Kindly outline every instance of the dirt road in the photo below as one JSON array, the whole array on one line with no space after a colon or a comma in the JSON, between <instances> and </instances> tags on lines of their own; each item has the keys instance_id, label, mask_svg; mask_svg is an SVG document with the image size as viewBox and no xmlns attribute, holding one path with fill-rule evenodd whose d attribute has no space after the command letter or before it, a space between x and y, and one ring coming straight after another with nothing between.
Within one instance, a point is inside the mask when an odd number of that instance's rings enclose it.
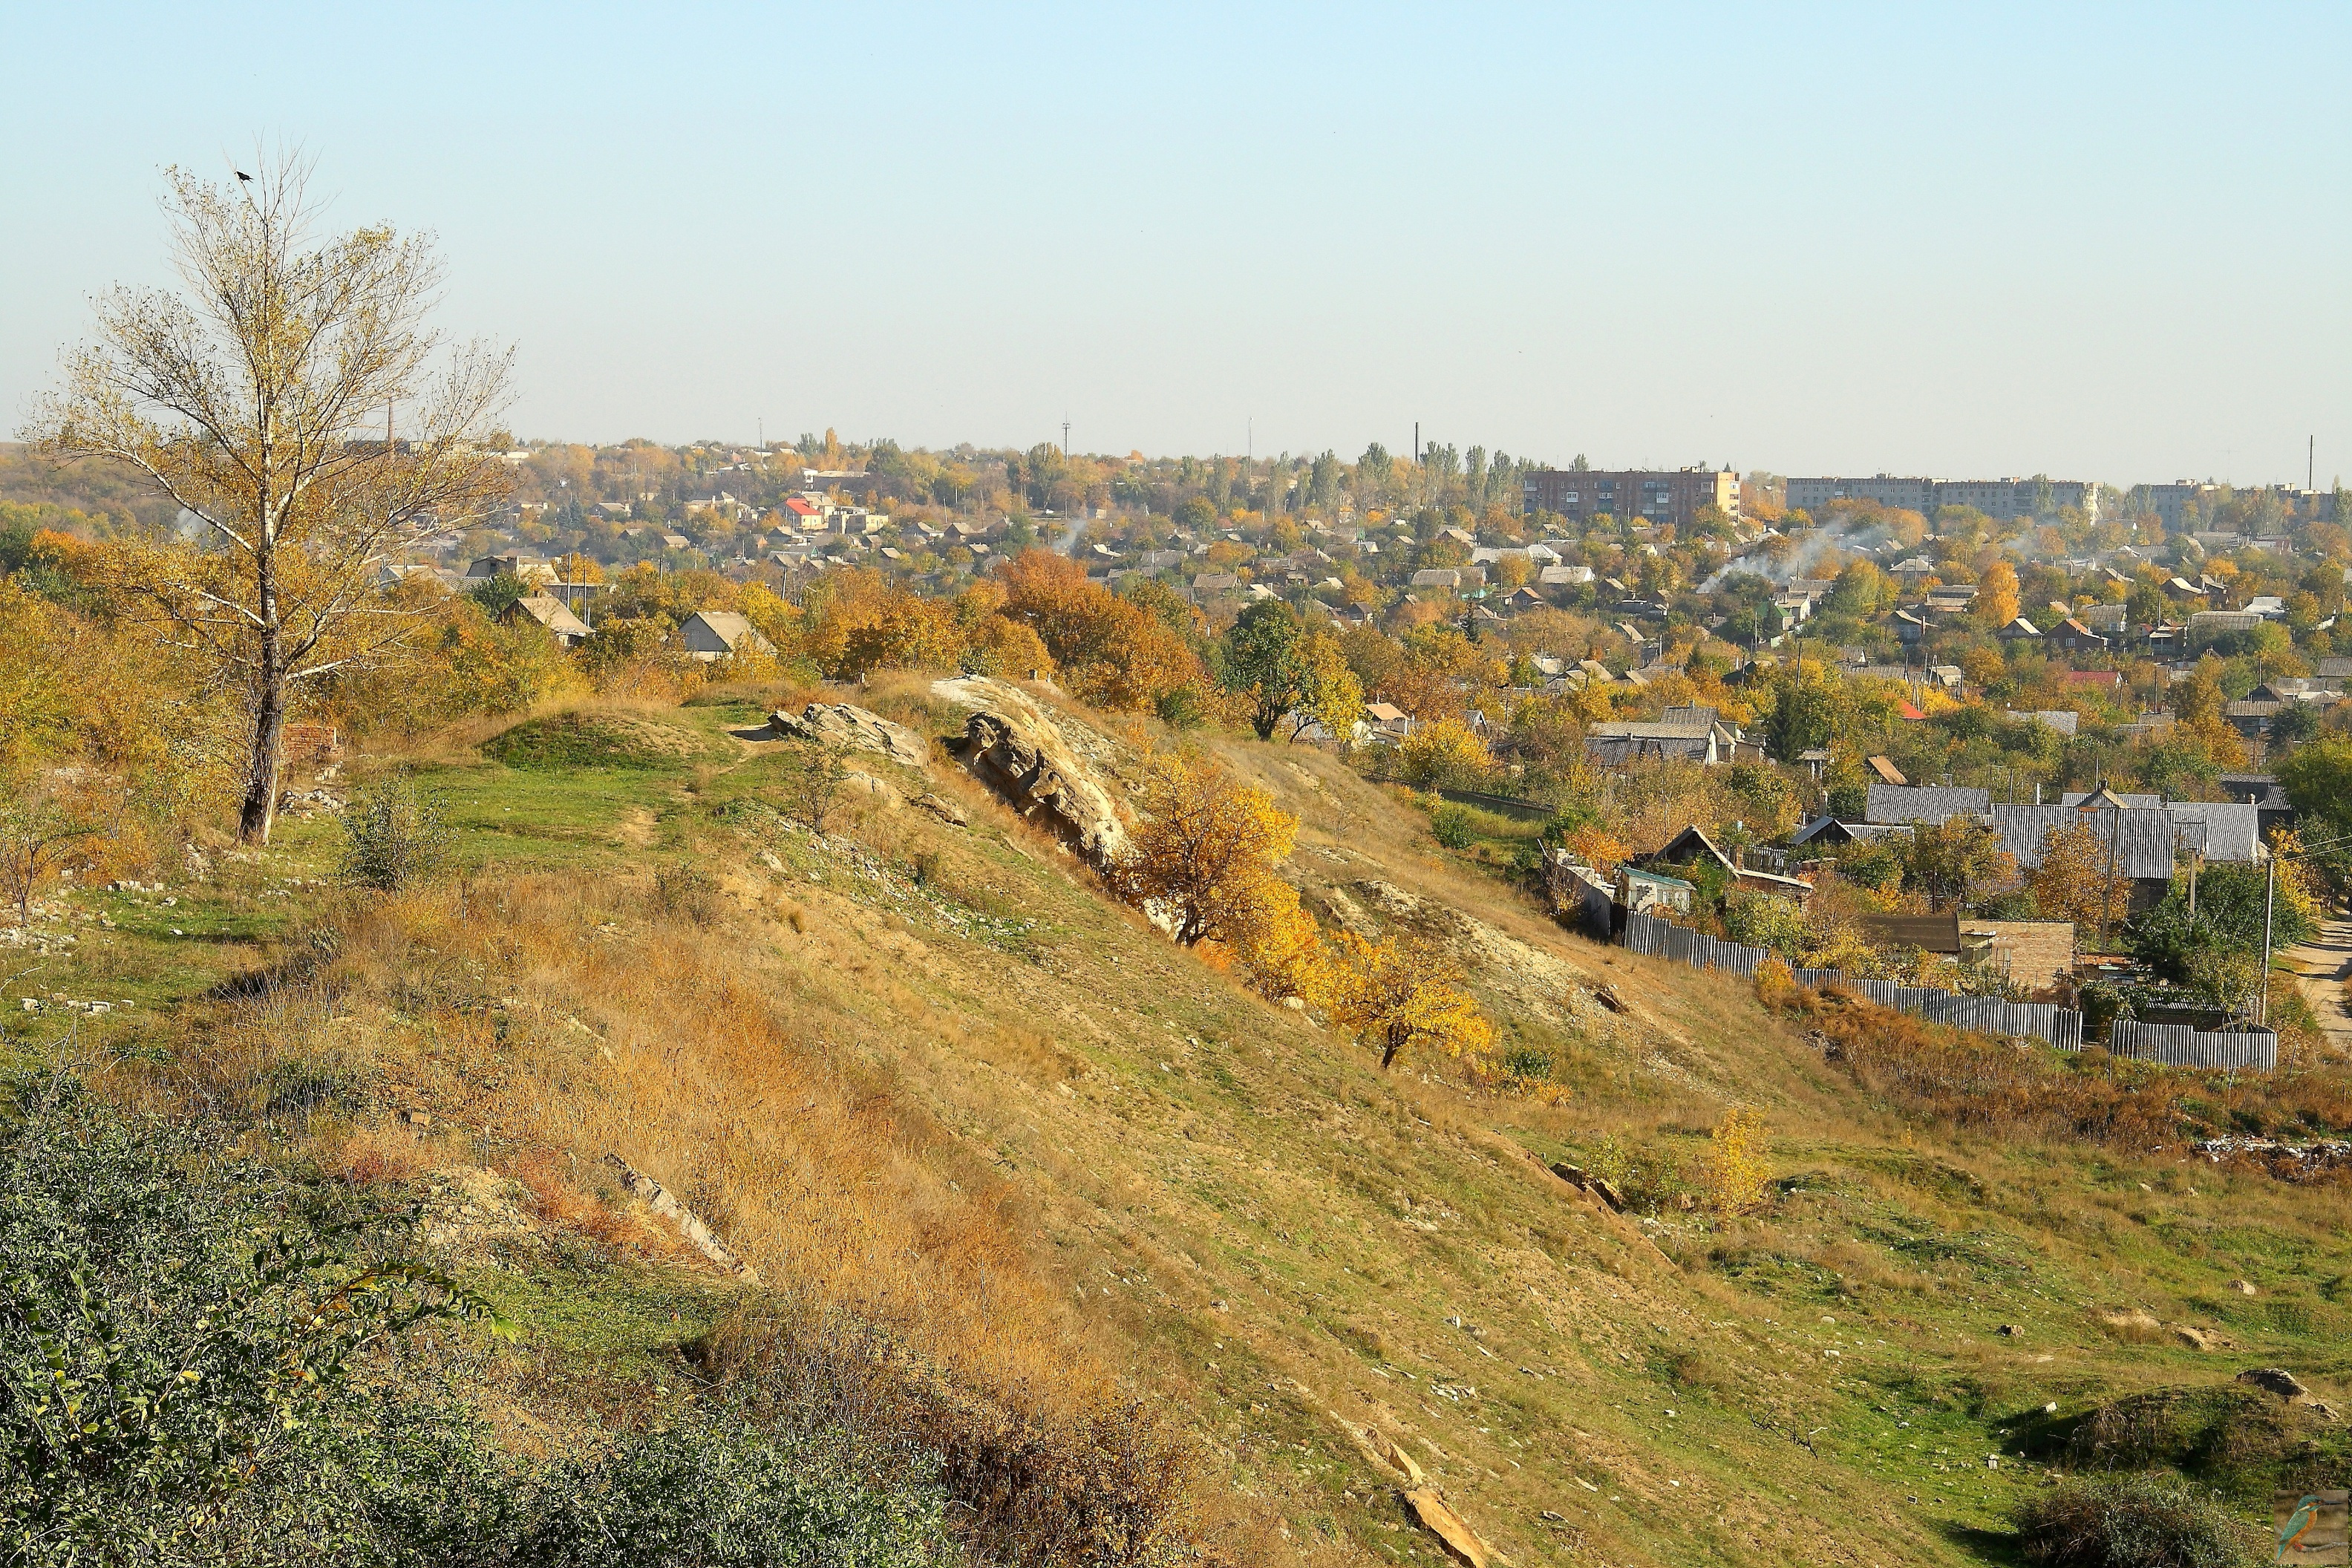
<instances>
[{"instance_id":1,"label":"dirt road","mask_svg":"<svg viewBox=\"0 0 2352 1568\"><path fill-rule=\"evenodd\" d=\"M2352 977L2352 920L2334 920L2324 922L2318 934L2310 942L2290 950L2287 954L2299 984L2332 1044L2352 1050L2352 1013L2347 1013L2345 985Z\"/></svg>"}]
</instances>

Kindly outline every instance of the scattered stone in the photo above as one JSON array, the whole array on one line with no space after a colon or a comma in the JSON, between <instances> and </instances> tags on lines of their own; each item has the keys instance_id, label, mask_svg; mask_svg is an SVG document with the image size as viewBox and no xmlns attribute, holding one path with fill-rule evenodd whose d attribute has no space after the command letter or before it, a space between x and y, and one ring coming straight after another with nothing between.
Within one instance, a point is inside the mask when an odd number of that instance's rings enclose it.
<instances>
[{"instance_id":1,"label":"scattered stone","mask_svg":"<svg viewBox=\"0 0 2352 1568\"><path fill-rule=\"evenodd\" d=\"M604 1162L614 1169L625 1189L646 1202L654 1212L670 1220L683 1237L709 1260L752 1286L761 1283L755 1268L735 1257L698 1215L682 1205L659 1184L635 1170L617 1155L607 1153Z\"/></svg>"},{"instance_id":2,"label":"scattered stone","mask_svg":"<svg viewBox=\"0 0 2352 1568\"><path fill-rule=\"evenodd\" d=\"M2098 1317L2099 1323L2109 1329L2152 1335L2161 1331L2162 1324L2155 1315L2142 1307L2126 1310L2103 1312Z\"/></svg>"},{"instance_id":3,"label":"scattered stone","mask_svg":"<svg viewBox=\"0 0 2352 1568\"><path fill-rule=\"evenodd\" d=\"M2235 1381L2261 1388L2290 1402L2309 1397L2309 1389L2291 1372L2279 1368L2258 1368L2242 1372Z\"/></svg>"},{"instance_id":4,"label":"scattered stone","mask_svg":"<svg viewBox=\"0 0 2352 1568\"><path fill-rule=\"evenodd\" d=\"M431 1123L431 1118L428 1113L420 1110L409 1109L401 1112L401 1119L409 1125L421 1130L429 1127Z\"/></svg>"},{"instance_id":5,"label":"scattered stone","mask_svg":"<svg viewBox=\"0 0 2352 1568\"><path fill-rule=\"evenodd\" d=\"M2022 1325L2015 1324L2002 1324L1997 1331L2000 1336L2016 1338L2023 1337L2026 1331Z\"/></svg>"},{"instance_id":6,"label":"scattered stone","mask_svg":"<svg viewBox=\"0 0 2352 1568\"><path fill-rule=\"evenodd\" d=\"M1630 1008L1611 984L1602 983L1591 987L1591 994L1596 1002L1611 1012L1622 1015L1629 1012Z\"/></svg>"},{"instance_id":7,"label":"scattered stone","mask_svg":"<svg viewBox=\"0 0 2352 1568\"><path fill-rule=\"evenodd\" d=\"M961 807L952 801L934 792L928 792L909 801L910 805L937 817L953 826L961 828L968 826L968 816Z\"/></svg>"},{"instance_id":8,"label":"scattered stone","mask_svg":"<svg viewBox=\"0 0 2352 1568\"><path fill-rule=\"evenodd\" d=\"M2179 1324L2172 1327L2173 1337L2180 1343L2200 1352L2210 1352L2226 1347L2228 1342L2216 1332L2191 1325Z\"/></svg>"},{"instance_id":9,"label":"scattered stone","mask_svg":"<svg viewBox=\"0 0 2352 1568\"><path fill-rule=\"evenodd\" d=\"M798 718L780 709L770 714L770 729L777 737L812 741L833 747L874 752L909 767L921 768L928 764L929 750L922 739L903 726L854 705L811 703Z\"/></svg>"},{"instance_id":10,"label":"scattered stone","mask_svg":"<svg viewBox=\"0 0 2352 1568\"><path fill-rule=\"evenodd\" d=\"M2233 1280L2226 1287L2231 1290L2242 1296L2251 1297L2258 1295L2258 1288L2250 1281L2242 1279Z\"/></svg>"},{"instance_id":11,"label":"scattered stone","mask_svg":"<svg viewBox=\"0 0 2352 1568\"><path fill-rule=\"evenodd\" d=\"M769 870L780 873L786 871L785 864L772 851L761 850L758 857L759 862Z\"/></svg>"},{"instance_id":12,"label":"scattered stone","mask_svg":"<svg viewBox=\"0 0 2352 1568\"><path fill-rule=\"evenodd\" d=\"M1452 1557L1471 1568L1487 1568L1489 1559L1486 1547L1471 1527L1444 1500L1435 1488L1423 1486L1404 1492L1404 1499L1421 1524L1437 1537Z\"/></svg>"},{"instance_id":13,"label":"scattered stone","mask_svg":"<svg viewBox=\"0 0 2352 1568\"><path fill-rule=\"evenodd\" d=\"M1227 1313L1230 1310L1227 1302L1221 1299L1212 1300L1211 1310L1219 1313Z\"/></svg>"}]
</instances>

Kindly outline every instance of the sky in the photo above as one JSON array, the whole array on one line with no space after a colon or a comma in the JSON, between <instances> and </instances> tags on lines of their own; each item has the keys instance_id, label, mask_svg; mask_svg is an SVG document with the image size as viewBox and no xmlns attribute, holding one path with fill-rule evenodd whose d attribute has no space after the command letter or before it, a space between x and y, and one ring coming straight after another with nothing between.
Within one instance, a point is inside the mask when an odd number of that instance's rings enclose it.
<instances>
[{"instance_id":1,"label":"sky","mask_svg":"<svg viewBox=\"0 0 2352 1568\"><path fill-rule=\"evenodd\" d=\"M2352 476L2351 5L47 5L0 6L5 240L0 242L0 429L16 427L106 286L167 284L160 171L174 163L223 178L266 147L312 157L330 224L432 231L447 271L439 324L516 350L518 435L588 441L891 437L907 445L1060 443L1092 453L1405 451L1423 437L1600 467L1731 466L1776 472L2265 482Z\"/></svg>"}]
</instances>

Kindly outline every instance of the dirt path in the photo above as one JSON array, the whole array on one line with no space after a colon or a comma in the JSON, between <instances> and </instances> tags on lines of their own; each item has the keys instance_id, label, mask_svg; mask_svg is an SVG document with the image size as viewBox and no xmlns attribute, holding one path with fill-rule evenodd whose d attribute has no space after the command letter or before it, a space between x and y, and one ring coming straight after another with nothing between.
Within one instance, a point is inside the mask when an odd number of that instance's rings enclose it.
<instances>
[{"instance_id":1,"label":"dirt path","mask_svg":"<svg viewBox=\"0 0 2352 1568\"><path fill-rule=\"evenodd\" d=\"M2345 985L2352 977L2352 920L2326 921L2315 939L2290 951L2288 954L2299 984L2330 1041L2340 1047L2352 1048L2352 1013L2347 1013Z\"/></svg>"}]
</instances>

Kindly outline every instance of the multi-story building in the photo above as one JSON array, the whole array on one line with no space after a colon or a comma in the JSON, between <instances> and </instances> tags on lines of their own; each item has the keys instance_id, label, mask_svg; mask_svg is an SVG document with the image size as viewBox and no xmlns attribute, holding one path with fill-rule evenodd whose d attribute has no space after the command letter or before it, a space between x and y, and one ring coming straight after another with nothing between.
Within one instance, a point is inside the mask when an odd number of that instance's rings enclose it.
<instances>
[{"instance_id":1,"label":"multi-story building","mask_svg":"<svg viewBox=\"0 0 2352 1568\"><path fill-rule=\"evenodd\" d=\"M1950 480L1881 474L1868 478L1790 478L1787 482L1789 508L1813 512L1839 500L1864 500L1887 508L1914 510L1927 517L1943 506L1968 506L1998 519L2042 516L2062 508L2074 508L2096 518L2099 490L2096 482L2009 479L1991 480Z\"/></svg>"},{"instance_id":2,"label":"multi-story building","mask_svg":"<svg viewBox=\"0 0 2352 1568\"><path fill-rule=\"evenodd\" d=\"M1717 469L1696 467L1674 470L1536 470L1525 476L1522 492L1526 509L1580 521L1604 515L1642 523L1688 525L1703 509L1713 507L1727 519L1738 519L1740 510L1738 476L1728 468Z\"/></svg>"},{"instance_id":3,"label":"multi-story building","mask_svg":"<svg viewBox=\"0 0 2352 1568\"><path fill-rule=\"evenodd\" d=\"M1880 474L1867 479L1843 478L1788 479L1786 507L1815 513L1831 502L1841 500L1868 500L1888 509L1907 510L1926 515L1933 510L1935 480Z\"/></svg>"}]
</instances>

